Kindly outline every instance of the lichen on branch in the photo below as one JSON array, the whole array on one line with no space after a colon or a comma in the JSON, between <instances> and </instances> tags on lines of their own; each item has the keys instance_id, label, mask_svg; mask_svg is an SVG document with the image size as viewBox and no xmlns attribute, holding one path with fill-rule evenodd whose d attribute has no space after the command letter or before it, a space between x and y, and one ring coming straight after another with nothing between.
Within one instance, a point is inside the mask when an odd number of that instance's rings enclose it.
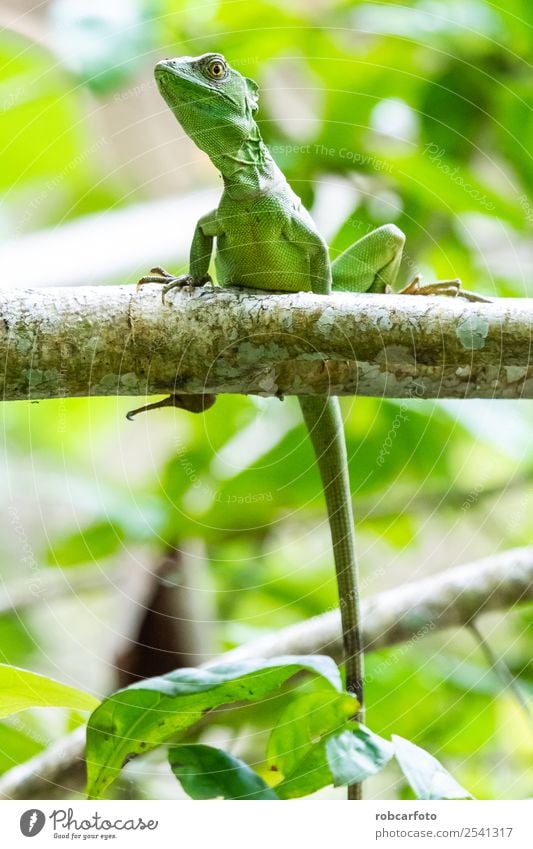
<instances>
[{"instance_id":1,"label":"lichen on branch","mask_svg":"<svg viewBox=\"0 0 533 849\"><path fill-rule=\"evenodd\" d=\"M326 296L305 293L281 294L211 287L170 293L164 305L157 284L137 290L132 286L25 289L0 289L0 360L3 370L3 400L37 399L75 396L228 393L256 394L367 395L387 397L533 398L533 365L530 354L533 319L533 299L499 299L491 303L471 303L457 298L338 293Z\"/></svg>"}]
</instances>

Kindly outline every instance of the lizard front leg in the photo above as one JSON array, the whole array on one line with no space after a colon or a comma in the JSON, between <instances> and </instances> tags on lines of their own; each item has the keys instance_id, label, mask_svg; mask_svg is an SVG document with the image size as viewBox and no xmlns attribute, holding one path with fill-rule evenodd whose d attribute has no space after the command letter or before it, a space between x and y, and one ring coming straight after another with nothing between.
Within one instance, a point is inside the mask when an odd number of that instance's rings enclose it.
<instances>
[{"instance_id":1,"label":"lizard front leg","mask_svg":"<svg viewBox=\"0 0 533 849\"><path fill-rule=\"evenodd\" d=\"M191 289L212 281L208 271L213 248L214 237L220 234L217 219L217 211L213 210L201 218L197 223L190 249L189 272L183 275L175 276L158 266L152 268L149 274L139 279L137 287L141 286L147 283L158 283L163 285L162 294L162 300L165 304L165 295L172 289L186 286Z\"/></svg>"},{"instance_id":2,"label":"lizard front leg","mask_svg":"<svg viewBox=\"0 0 533 849\"><path fill-rule=\"evenodd\" d=\"M158 283L163 285L162 294L162 300L165 304L165 294L173 288L187 286L191 288L202 285L207 282L212 282L208 269L212 253L214 236L219 235L220 230L217 220L217 211L213 210L198 220L190 248L189 274L176 276L170 274L158 266L151 269L151 273L141 278L137 284L137 288L147 283ZM210 394L186 395L173 394L161 401L148 404L127 413L127 417L130 421L139 413L165 407L172 406L195 413L203 412L214 404L217 396Z\"/></svg>"}]
</instances>

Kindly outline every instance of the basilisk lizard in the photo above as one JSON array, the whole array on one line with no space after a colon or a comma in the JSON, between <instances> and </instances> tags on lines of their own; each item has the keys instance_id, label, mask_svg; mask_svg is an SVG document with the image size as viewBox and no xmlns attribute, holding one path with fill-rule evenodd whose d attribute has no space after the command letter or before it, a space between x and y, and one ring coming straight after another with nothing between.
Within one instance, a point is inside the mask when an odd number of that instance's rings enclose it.
<instances>
[{"instance_id":1,"label":"basilisk lizard","mask_svg":"<svg viewBox=\"0 0 533 849\"><path fill-rule=\"evenodd\" d=\"M210 158L223 177L224 189L218 208L207 213L197 223L192 242L188 275L174 276L157 266L138 283L163 283L162 297L174 287L195 287L212 282L208 271L216 239L215 267L219 286L246 287L275 292L309 291L326 295L336 288L356 292L388 292L396 281L406 237L394 224L384 225L367 234L330 263L327 246L310 216L276 164L263 140L253 116L258 108L258 85L232 68L219 53L209 53L201 56L166 59L156 65L155 76L160 93L187 134ZM346 689L357 697L362 717L363 693L363 665L354 527L343 425L337 397L298 397L317 459L323 485L331 533L338 586L345 657ZM485 300L461 289L459 280L441 281L422 287L418 275L402 292L406 294L440 294ZM199 412L214 403L214 396L174 396L140 410L172 405ZM360 798L360 787L354 784L348 798Z\"/></svg>"}]
</instances>

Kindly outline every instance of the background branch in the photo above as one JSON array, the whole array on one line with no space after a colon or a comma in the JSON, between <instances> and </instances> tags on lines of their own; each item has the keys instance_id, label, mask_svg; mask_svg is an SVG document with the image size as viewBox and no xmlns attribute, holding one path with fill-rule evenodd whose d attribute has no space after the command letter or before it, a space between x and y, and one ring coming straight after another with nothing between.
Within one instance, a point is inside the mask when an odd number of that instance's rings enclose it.
<instances>
[{"instance_id":1,"label":"background branch","mask_svg":"<svg viewBox=\"0 0 533 849\"><path fill-rule=\"evenodd\" d=\"M362 605L364 643L366 652L382 649L437 630L467 625L471 620L485 612L510 609L516 604L533 600L533 546L508 550L501 554L438 573L426 579L406 584L363 600ZM227 661L250 657L269 657L284 654L327 654L340 661L342 653L339 610L334 610L278 631L226 653L223 660Z\"/></svg>"},{"instance_id":2,"label":"background branch","mask_svg":"<svg viewBox=\"0 0 533 849\"><path fill-rule=\"evenodd\" d=\"M476 617L485 612L510 609L516 605L533 600L533 547L511 549L501 554L445 571L424 580L410 583L398 588L378 594L364 601L362 608L365 646L368 652L413 639L419 639L436 630L467 625ZM84 780L84 763L85 727L81 728L53 744L44 752L11 770L0 778L0 797L16 799L61 798L82 788ZM256 657L272 657L277 655L323 653L339 659L342 649L339 611L335 610L268 635L224 654L224 662ZM212 665L221 659L216 658L203 665Z\"/></svg>"},{"instance_id":3,"label":"background branch","mask_svg":"<svg viewBox=\"0 0 533 849\"><path fill-rule=\"evenodd\" d=\"M489 304L446 298L340 294L323 296L301 293L283 295L209 288L169 294L167 306L161 303L160 287L152 284L136 292L134 286L57 288L36 290L0 289L0 361L3 370L3 400L35 399L93 395L145 395L163 393L325 394L423 397L533 398L533 364L530 357L533 299L501 299Z\"/></svg>"}]
</instances>

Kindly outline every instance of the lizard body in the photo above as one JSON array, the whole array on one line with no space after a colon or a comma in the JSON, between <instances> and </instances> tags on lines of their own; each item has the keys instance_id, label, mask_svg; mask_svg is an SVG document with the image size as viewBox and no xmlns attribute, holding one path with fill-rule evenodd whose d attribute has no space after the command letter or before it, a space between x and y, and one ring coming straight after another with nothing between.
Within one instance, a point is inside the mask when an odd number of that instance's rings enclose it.
<instances>
[{"instance_id":1,"label":"lizard body","mask_svg":"<svg viewBox=\"0 0 533 849\"><path fill-rule=\"evenodd\" d=\"M169 58L156 64L155 75L159 91L189 137L206 153L223 176L224 190L218 208L206 214L197 223L191 247L189 273L176 278L158 267L138 283L163 283L163 297L173 286L198 286L210 281L209 267L216 239L215 266L219 285L247 287L276 292L310 291L328 295L333 287L355 292L387 292L395 284L405 239L403 234L394 224L385 225L364 236L331 263L327 246L310 216L276 164L262 139L254 118L258 100L256 83L231 68L221 54L211 53L196 57ZM326 500L338 585L345 654L346 688L358 698L361 719L363 700L363 668L354 526L344 433L337 397L299 397L299 401L318 462ZM405 293L464 295L472 300L484 300L461 290L459 281L441 281L421 288L418 277L405 289ZM349 792L349 798L360 798L360 788L356 784ZM180 403L168 399L148 407ZM198 402L198 410L207 407Z\"/></svg>"}]
</instances>

